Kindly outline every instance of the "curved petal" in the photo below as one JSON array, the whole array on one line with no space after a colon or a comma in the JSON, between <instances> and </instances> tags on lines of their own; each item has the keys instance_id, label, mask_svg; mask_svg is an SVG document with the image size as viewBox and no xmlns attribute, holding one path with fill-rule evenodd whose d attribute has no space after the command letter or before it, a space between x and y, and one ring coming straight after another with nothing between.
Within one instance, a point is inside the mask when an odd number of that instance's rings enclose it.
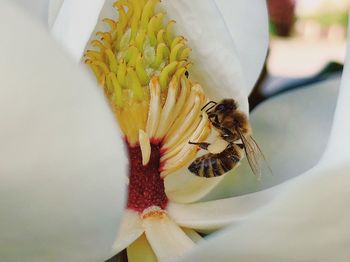
<instances>
[{"instance_id":1,"label":"curved petal","mask_svg":"<svg viewBox=\"0 0 350 262\"><path fill-rule=\"evenodd\" d=\"M242 67L244 77L246 81L248 93L250 93L256 82L262 70L266 57L269 41L268 13L267 12L266 1L254 0L255 1L237 0L215 0L217 6L221 13L237 49L237 53Z\"/></svg>"},{"instance_id":2,"label":"curved petal","mask_svg":"<svg viewBox=\"0 0 350 262\"><path fill-rule=\"evenodd\" d=\"M126 209L122 219L122 221L119 228L117 237L113 245L112 250L113 253L116 254L126 248L144 233L144 229L142 226L142 221L139 214L136 212L129 209Z\"/></svg>"},{"instance_id":3,"label":"curved petal","mask_svg":"<svg viewBox=\"0 0 350 262\"><path fill-rule=\"evenodd\" d=\"M240 221L258 209L273 201L278 194L280 187L243 196L218 200L191 204L179 204L170 202L167 208L168 213L172 220L173 220L178 224L182 226L192 228L204 232L208 232L219 229L234 222Z\"/></svg>"},{"instance_id":4,"label":"curved petal","mask_svg":"<svg viewBox=\"0 0 350 262\"><path fill-rule=\"evenodd\" d=\"M54 23L57 18L57 16L61 8L63 3L66 0L49 0L48 15L48 27L51 29Z\"/></svg>"},{"instance_id":5,"label":"curved petal","mask_svg":"<svg viewBox=\"0 0 350 262\"><path fill-rule=\"evenodd\" d=\"M347 261L350 255L348 245L350 241L350 234L348 228L350 218L349 205L350 193L349 164L335 169L316 168L286 183L283 190L276 199L264 208L257 211L243 221L215 235L200 243L192 253L185 257L180 261L212 261L220 258L220 261L299 261Z\"/></svg>"},{"instance_id":6,"label":"curved petal","mask_svg":"<svg viewBox=\"0 0 350 262\"><path fill-rule=\"evenodd\" d=\"M48 0L37 0L33 1L23 0L13 0L13 2L17 3L22 6L25 10L29 12L32 17L40 22L44 25L47 26L48 8Z\"/></svg>"},{"instance_id":7,"label":"curved petal","mask_svg":"<svg viewBox=\"0 0 350 262\"><path fill-rule=\"evenodd\" d=\"M181 261L210 261L220 255L221 261L287 261L347 261L350 255L348 247L350 240L350 234L348 228L350 218L349 203L350 196L349 155L350 140L348 136L350 124L346 120L348 111L347 98L348 93L347 86L349 75L349 53L343 74L341 90L331 137L327 150L322 159L316 167L284 184L284 191L271 203L245 219L243 223L222 232L208 242L204 243ZM211 247L211 251L209 253L207 247ZM230 243L230 248L227 248L227 243Z\"/></svg>"},{"instance_id":8,"label":"curved petal","mask_svg":"<svg viewBox=\"0 0 350 262\"><path fill-rule=\"evenodd\" d=\"M242 165L236 169L235 173L228 174L224 179L205 199L214 199L247 193L265 189L283 182L305 172L317 164L321 157L326 147L332 125L333 117L338 95L338 90L340 81L339 78L335 78L286 93L270 99L256 108L251 114L251 120L253 131L253 135L261 148L274 174L270 174L268 170L264 169L264 163L262 163L263 175L259 181L253 174L247 162L243 161Z\"/></svg>"},{"instance_id":9,"label":"curved petal","mask_svg":"<svg viewBox=\"0 0 350 262\"><path fill-rule=\"evenodd\" d=\"M122 141L115 121L102 93L85 75L78 66L72 64L43 30L24 13L17 9L8 1L0 1L0 29L3 35L0 47L4 51L0 60L1 75L0 98L0 117L1 121L0 142L0 216L0 261L101 261L107 257L116 234L119 217L124 206L124 186L123 181L126 171L126 160L124 156Z\"/></svg>"},{"instance_id":10,"label":"curved petal","mask_svg":"<svg viewBox=\"0 0 350 262\"><path fill-rule=\"evenodd\" d=\"M348 37L347 48L347 53L345 61L345 66L343 72L339 94L339 97L334 118L334 122L326 152L322 159L325 164L329 163L336 164L343 161L345 162L349 161L350 149L349 132L350 134L350 122L347 120L349 119L350 105L348 100L350 95L349 85L350 83L350 40ZM350 31L350 26L347 30Z\"/></svg>"},{"instance_id":11,"label":"curved petal","mask_svg":"<svg viewBox=\"0 0 350 262\"><path fill-rule=\"evenodd\" d=\"M54 37L65 49L72 57L76 61L80 61L86 45L95 27L98 20L100 11L104 3L104 0L92 0L88 1L82 0L65 0L61 5L61 7L53 24L51 30ZM55 4L51 3L50 8L56 8L59 3ZM56 11L49 11L54 13Z\"/></svg>"},{"instance_id":12,"label":"curved petal","mask_svg":"<svg viewBox=\"0 0 350 262\"><path fill-rule=\"evenodd\" d=\"M220 181L225 177L223 176L208 179L206 178L198 177L192 174L186 169L183 169L178 172L174 173L167 176L164 181L166 195L171 201L179 203L190 203L195 202L199 200L208 194L211 190L217 186Z\"/></svg>"},{"instance_id":13,"label":"curved petal","mask_svg":"<svg viewBox=\"0 0 350 262\"><path fill-rule=\"evenodd\" d=\"M195 230L188 228L182 228L182 229L184 232L193 242L198 243L199 241L203 240L203 239L200 234L198 234Z\"/></svg>"},{"instance_id":14,"label":"curved petal","mask_svg":"<svg viewBox=\"0 0 350 262\"><path fill-rule=\"evenodd\" d=\"M139 238L132 243L127 249L127 252L128 262L157 262L157 259L144 233Z\"/></svg>"},{"instance_id":15,"label":"curved petal","mask_svg":"<svg viewBox=\"0 0 350 262\"><path fill-rule=\"evenodd\" d=\"M168 261L175 258L179 257L193 248L195 244L182 230L179 226L174 223L167 215L161 215L163 216L150 217L143 219L143 225L145 229L146 236L149 242L159 261Z\"/></svg>"},{"instance_id":16,"label":"curved petal","mask_svg":"<svg viewBox=\"0 0 350 262\"><path fill-rule=\"evenodd\" d=\"M191 56L194 64L190 71L194 78L201 83L210 99L215 100L220 100L224 97L235 97L241 110L248 114L248 104L247 97L246 82L243 78L241 66L234 42L231 38L221 14L214 1L210 0L194 0L190 1L180 0L176 1L166 0L161 3L170 18L175 20L176 24L175 28L178 33L186 37L192 50Z\"/></svg>"}]
</instances>

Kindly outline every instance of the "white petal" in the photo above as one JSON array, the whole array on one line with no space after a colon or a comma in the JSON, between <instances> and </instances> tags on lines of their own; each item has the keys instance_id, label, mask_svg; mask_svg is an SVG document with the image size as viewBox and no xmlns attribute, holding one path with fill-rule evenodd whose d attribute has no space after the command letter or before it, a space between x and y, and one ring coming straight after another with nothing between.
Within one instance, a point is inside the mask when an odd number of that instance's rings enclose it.
<instances>
[{"instance_id":1,"label":"white petal","mask_svg":"<svg viewBox=\"0 0 350 262\"><path fill-rule=\"evenodd\" d=\"M122 219L122 221L119 228L117 237L113 245L113 248L112 253L116 254L117 253L118 253L127 247L134 241L141 236L144 231L143 227L142 226L142 221L139 214L136 212L129 209L126 209Z\"/></svg>"},{"instance_id":2,"label":"white petal","mask_svg":"<svg viewBox=\"0 0 350 262\"><path fill-rule=\"evenodd\" d=\"M184 36L188 39L189 45L193 50L191 54L194 64L190 71L194 78L202 84L209 98L215 100L220 100L224 97L232 97L236 99L242 111L248 113L248 108L246 82L243 78L241 66L234 42L231 37L224 20L214 1L210 0L193 0L189 1L181 0L176 1L164 0L161 4L167 12L170 19L177 20L175 27L178 33Z\"/></svg>"},{"instance_id":3,"label":"white petal","mask_svg":"<svg viewBox=\"0 0 350 262\"><path fill-rule=\"evenodd\" d=\"M348 110L348 92L347 87L349 75L349 54L343 75L342 82L331 139L327 150L319 164L314 168L296 178L292 179L277 188L284 188L275 200L245 219L242 223L225 231L202 245L182 261L211 261L219 255L222 261L313 261L347 261L350 256L349 246L350 240L349 224L350 216L349 206L350 192L350 177L349 152L350 140L348 136L350 130L350 126L346 119Z\"/></svg>"},{"instance_id":4,"label":"white petal","mask_svg":"<svg viewBox=\"0 0 350 262\"><path fill-rule=\"evenodd\" d=\"M268 188L301 174L316 165L320 159L326 147L332 125L333 117L337 99L340 80L335 78L312 85L303 87L302 89L291 91L268 100L256 108L251 114L251 120L253 131L253 136L261 148L273 172L272 176L262 162L263 173L261 179L257 180L246 161L232 174L228 174L220 184L207 197L207 199L215 199L230 196L239 195Z\"/></svg>"},{"instance_id":5,"label":"white petal","mask_svg":"<svg viewBox=\"0 0 350 262\"><path fill-rule=\"evenodd\" d=\"M65 0L62 5L52 26L52 33L54 37L67 51L76 62L80 60L86 45L95 27L99 17L99 14L105 1L103 0L92 0L88 1L84 0Z\"/></svg>"},{"instance_id":6,"label":"white petal","mask_svg":"<svg viewBox=\"0 0 350 262\"><path fill-rule=\"evenodd\" d=\"M164 181L165 185L165 190L168 197L171 201L179 203L191 203L199 200L208 194L224 177L224 176L217 177L208 179L208 178L197 177L188 171L188 170L184 168L179 171L175 173L170 174L166 176Z\"/></svg>"},{"instance_id":7,"label":"white petal","mask_svg":"<svg viewBox=\"0 0 350 262\"><path fill-rule=\"evenodd\" d=\"M179 257L193 248L195 244L181 229L178 225L176 225L168 216L164 215L162 216L148 217L143 220L143 224L145 229L146 236L149 242L159 261L168 261L175 258Z\"/></svg>"},{"instance_id":8,"label":"white petal","mask_svg":"<svg viewBox=\"0 0 350 262\"><path fill-rule=\"evenodd\" d=\"M49 0L48 13L48 25L50 29L51 29L57 18L57 16L61 8L63 3L66 0Z\"/></svg>"},{"instance_id":9,"label":"white petal","mask_svg":"<svg viewBox=\"0 0 350 262\"><path fill-rule=\"evenodd\" d=\"M237 0L215 0L216 4L222 15L228 29L235 44L236 48L248 89L248 93L251 91L260 73L265 61L269 40L268 13L267 15L266 1L254 0L255 1Z\"/></svg>"},{"instance_id":10,"label":"white petal","mask_svg":"<svg viewBox=\"0 0 350 262\"><path fill-rule=\"evenodd\" d=\"M47 23L49 0L36 0L32 1L24 0L13 0L11 1L17 3L20 5L27 11L28 11L33 18L37 20L46 27L47 27Z\"/></svg>"},{"instance_id":11,"label":"white petal","mask_svg":"<svg viewBox=\"0 0 350 262\"><path fill-rule=\"evenodd\" d=\"M157 262L157 259L145 235L143 234L128 247L127 250L128 262Z\"/></svg>"},{"instance_id":12,"label":"white petal","mask_svg":"<svg viewBox=\"0 0 350 262\"><path fill-rule=\"evenodd\" d=\"M286 183L283 190L279 192L278 197L268 205L252 214L244 220L202 242L187 256L180 261L214 261L219 257L221 261L284 261L288 262L299 261L348 261L350 254L349 246L350 240L349 222L350 218L349 203L350 193L349 164L335 169L316 168Z\"/></svg>"},{"instance_id":13,"label":"white petal","mask_svg":"<svg viewBox=\"0 0 350 262\"><path fill-rule=\"evenodd\" d=\"M195 230L188 228L182 228L182 229L185 233L193 242L197 243L202 240L203 240L203 239L200 234L198 234Z\"/></svg>"},{"instance_id":14,"label":"white petal","mask_svg":"<svg viewBox=\"0 0 350 262\"><path fill-rule=\"evenodd\" d=\"M1 121L0 142L0 217L0 255L2 261L101 261L107 257L116 234L120 215L124 205L124 188L123 177L127 171L122 142L115 119L101 91L85 75L78 66L71 64L70 60L56 47L54 43L30 17L16 9L7 1L0 1L0 29L3 35L0 47L3 51L0 60L1 75L0 96L0 117Z\"/></svg>"},{"instance_id":15,"label":"white petal","mask_svg":"<svg viewBox=\"0 0 350 262\"><path fill-rule=\"evenodd\" d=\"M234 222L240 221L250 214L255 212L258 208L264 207L268 203L274 200L278 192L279 188L266 190L253 194L232 198L222 199L213 201L190 204L181 204L170 202L167 208L170 217L178 224L184 227L192 228L204 232L209 232L228 225Z\"/></svg>"},{"instance_id":16,"label":"white petal","mask_svg":"<svg viewBox=\"0 0 350 262\"><path fill-rule=\"evenodd\" d=\"M347 48L347 54L345 62L345 66L343 71L341 85L339 93L339 97L334 118L334 123L332 129L330 138L329 143L327 147L328 148L323 158L324 163L330 162L334 162L336 164L343 161L349 161L350 149L350 140L349 136L350 132L350 123L349 119L350 105L349 101L350 93L349 87L350 83L350 40L348 37Z\"/></svg>"}]
</instances>

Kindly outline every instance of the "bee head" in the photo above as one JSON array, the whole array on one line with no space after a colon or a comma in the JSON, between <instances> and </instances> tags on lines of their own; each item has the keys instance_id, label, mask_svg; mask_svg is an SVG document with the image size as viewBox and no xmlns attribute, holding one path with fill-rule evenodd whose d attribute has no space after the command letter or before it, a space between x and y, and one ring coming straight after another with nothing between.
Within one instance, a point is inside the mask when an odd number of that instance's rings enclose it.
<instances>
[{"instance_id":1,"label":"bee head","mask_svg":"<svg viewBox=\"0 0 350 262\"><path fill-rule=\"evenodd\" d=\"M215 110L217 113L222 112L229 112L237 109L237 107L236 102L232 99L223 99L217 106L216 104Z\"/></svg>"}]
</instances>

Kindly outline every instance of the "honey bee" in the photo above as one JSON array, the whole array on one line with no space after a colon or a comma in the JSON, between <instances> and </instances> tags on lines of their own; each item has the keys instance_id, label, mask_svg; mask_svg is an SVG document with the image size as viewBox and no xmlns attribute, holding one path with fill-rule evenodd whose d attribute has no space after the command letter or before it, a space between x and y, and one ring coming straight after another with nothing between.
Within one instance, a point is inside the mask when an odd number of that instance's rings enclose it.
<instances>
[{"instance_id":1,"label":"honey bee","mask_svg":"<svg viewBox=\"0 0 350 262\"><path fill-rule=\"evenodd\" d=\"M201 177L211 177L220 176L232 169L240 162L243 157L243 150L246 156L253 173L257 176L261 176L260 159L266 160L265 159L258 145L251 135L251 126L246 116L243 112L239 111L236 102L232 99L225 99L218 103L212 101L208 102L201 110L207 109L205 110L211 123L219 133L221 139L211 144L206 142L193 142L189 141L189 144L197 145L202 149L209 151L210 152L195 159L188 168L190 172Z\"/></svg>"}]
</instances>

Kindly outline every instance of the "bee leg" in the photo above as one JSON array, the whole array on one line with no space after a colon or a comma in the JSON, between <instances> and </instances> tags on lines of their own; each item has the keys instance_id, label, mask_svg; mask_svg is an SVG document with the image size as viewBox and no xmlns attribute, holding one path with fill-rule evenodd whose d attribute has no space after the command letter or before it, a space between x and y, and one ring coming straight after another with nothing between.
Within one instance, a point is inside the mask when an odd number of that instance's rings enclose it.
<instances>
[{"instance_id":1,"label":"bee leg","mask_svg":"<svg viewBox=\"0 0 350 262\"><path fill-rule=\"evenodd\" d=\"M192 145L196 145L202 149L207 150L208 150L208 146L211 144L204 142L197 142L199 143L189 141L188 143Z\"/></svg>"},{"instance_id":2,"label":"bee leg","mask_svg":"<svg viewBox=\"0 0 350 262\"><path fill-rule=\"evenodd\" d=\"M226 128L221 128L222 136L225 140L231 140L235 137L234 136L231 130L230 130Z\"/></svg>"},{"instance_id":3,"label":"bee leg","mask_svg":"<svg viewBox=\"0 0 350 262\"><path fill-rule=\"evenodd\" d=\"M221 127L218 123L214 122L211 122L214 127L218 129L221 129Z\"/></svg>"}]
</instances>

